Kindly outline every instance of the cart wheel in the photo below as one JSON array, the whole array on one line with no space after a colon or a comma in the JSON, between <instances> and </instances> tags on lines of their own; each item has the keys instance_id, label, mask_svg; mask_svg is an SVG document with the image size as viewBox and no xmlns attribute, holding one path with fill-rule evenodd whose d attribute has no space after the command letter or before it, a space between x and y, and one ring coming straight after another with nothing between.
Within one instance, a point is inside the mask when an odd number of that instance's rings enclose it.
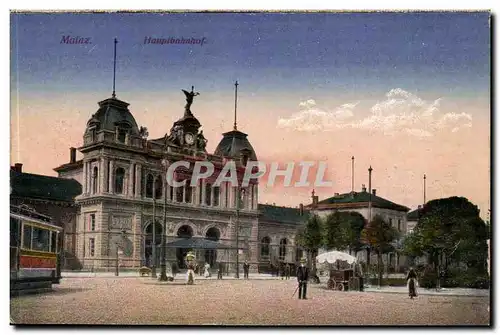
<instances>
[{"instance_id":1,"label":"cart wheel","mask_svg":"<svg viewBox=\"0 0 500 335\"><path fill-rule=\"evenodd\" d=\"M344 291L344 285L342 283L338 283L337 286L337 290L340 291Z\"/></svg>"},{"instance_id":2,"label":"cart wheel","mask_svg":"<svg viewBox=\"0 0 500 335\"><path fill-rule=\"evenodd\" d=\"M331 290L335 290L336 286L336 283L334 279L329 279L327 284L327 288Z\"/></svg>"}]
</instances>

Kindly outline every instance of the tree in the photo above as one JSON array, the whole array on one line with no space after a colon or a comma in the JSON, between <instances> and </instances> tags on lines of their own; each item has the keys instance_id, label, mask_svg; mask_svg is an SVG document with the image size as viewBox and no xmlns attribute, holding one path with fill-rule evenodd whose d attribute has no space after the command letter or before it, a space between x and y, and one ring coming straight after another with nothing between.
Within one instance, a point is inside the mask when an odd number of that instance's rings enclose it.
<instances>
[{"instance_id":1,"label":"tree","mask_svg":"<svg viewBox=\"0 0 500 335\"><path fill-rule=\"evenodd\" d=\"M348 236L350 228L345 212L341 212L335 211L327 216L324 223L324 243L325 247L329 250L333 249L338 250L344 250L348 245Z\"/></svg>"},{"instance_id":2,"label":"tree","mask_svg":"<svg viewBox=\"0 0 500 335\"><path fill-rule=\"evenodd\" d=\"M364 228L366 224L366 220L360 213L356 212L347 212L346 214L348 219L349 225L349 229L347 235L347 246L349 247L349 251L353 250L356 252L360 250L363 246L361 235L361 233Z\"/></svg>"},{"instance_id":3,"label":"tree","mask_svg":"<svg viewBox=\"0 0 500 335\"><path fill-rule=\"evenodd\" d=\"M323 244L322 223L320 218L317 214L313 214L308 220L305 226L300 229L299 230L296 237L297 244L305 249L311 256L308 261L312 261L312 267L313 273L316 268L316 264L315 260L319 249Z\"/></svg>"},{"instance_id":4,"label":"tree","mask_svg":"<svg viewBox=\"0 0 500 335\"><path fill-rule=\"evenodd\" d=\"M468 268L473 269L479 274L485 274L486 270L488 229L486 224L479 216L479 209L464 197L452 197L430 201L422 208L419 220L415 228L413 236L405 241L405 252L412 255L426 255L435 272L444 257L444 270L446 270L450 261L467 264Z\"/></svg>"},{"instance_id":5,"label":"tree","mask_svg":"<svg viewBox=\"0 0 500 335\"><path fill-rule=\"evenodd\" d=\"M331 249L344 250L348 248L350 253L353 250L357 251L362 247L361 238L361 232L365 225L365 220L363 216L356 212L341 212L337 211L327 216L325 221L324 238L324 243L326 248Z\"/></svg>"},{"instance_id":6,"label":"tree","mask_svg":"<svg viewBox=\"0 0 500 335\"><path fill-rule=\"evenodd\" d=\"M394 249L392 243L397 239L399 234L398 231L387 222L379 215L375 215L373 219L361 232L362 241L369 245L377 253L378 265L378 284L380 287L383 273L382 260L382 254Z\"/></svg>"}]
</instances>

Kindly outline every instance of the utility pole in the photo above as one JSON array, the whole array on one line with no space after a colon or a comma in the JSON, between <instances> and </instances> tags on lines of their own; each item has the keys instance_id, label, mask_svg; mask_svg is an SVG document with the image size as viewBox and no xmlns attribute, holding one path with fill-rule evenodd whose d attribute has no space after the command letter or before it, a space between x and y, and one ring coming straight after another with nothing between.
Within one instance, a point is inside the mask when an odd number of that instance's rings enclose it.
<instances>
[{"instance_id":1,"label":"utility pole","mask_svg":"<svg viewBox=\"0 0 500 335\"><path fill-rule=\"evenodd\" d=\"M424 206L426 203L426 174L424 174L423 179L423 190Z\"/></svg>"},{"instance_id":2,"label":"utility pole","mask_svg":"<svg viewBox=\"0 0 500 335\"><path fill-rule=\"evenodd\" d=\"M352 183L351 192L354 192L354 161L355 159L353 155L352 158Z\"/></svg>"},{"instance_id":3,"label":"utility pole","mask_svg":"<svg viewBox=\"0 0 500 335\"><path fill-rule=\"evenodd\" d=\"M164 168L165 173L164 192L164 199L163 222L163 226L161 238L161 250L162 254L161 261L161 272L160 276L159 281L167 281L168 279L166 273L166 243L167 235L166 237L167 231L167 218L166 214L167 208L167 196L166 196L168 176L167 177L168 171L169 163L166 158L162 160L162 164Z\"/></svg>"},{"instance_id":4,"label":"utility pole","mask_svg":"<svg viewBox=\"0 0 500 335\"><path fill-rule=\"evenodd\" d=\"M240 197L240 186L238 185L236 191L237 189L236 200L236 220L235 224L236 232L236 271L235 278L239 279L239 217Z\"/></svg>"},{"instance_id":5,"label":"utility pole","mask_svg":"<svg viewBox=\"0 0 500 335\"><path fill-rule=\"evenodd\" d=\"M153 278L157 278L156 269L157 258L156 255L156 203L156 196L155 191L157 190L153 190L153 220L152 224L153 228L152 237L153 241L152 242L152 259L153 257L152 268L151 277Z\"/></svg>"}]
</instances>

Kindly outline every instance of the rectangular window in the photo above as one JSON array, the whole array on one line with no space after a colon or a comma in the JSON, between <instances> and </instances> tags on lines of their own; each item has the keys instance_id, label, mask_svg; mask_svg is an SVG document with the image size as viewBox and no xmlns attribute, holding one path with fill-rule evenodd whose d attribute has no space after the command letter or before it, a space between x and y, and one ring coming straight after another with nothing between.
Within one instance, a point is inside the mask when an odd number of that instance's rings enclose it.
<instances>
[{"instance_id":1,"label":"rectangular window","mask_svg":"<svg viewBox=\"0 0 500 335\"><path fill-rule=\"evenodd\" d=\"M27 249L31 249L32 233L32 226L28 225L24 225L23 230L23 248Z\"/></svg>"},{"instance_id":2,"label":"rectangular window","mask_svg":"<svg viewBox=\"0 0 500 335\"><path fill-rule=\"evenodd\" d=\"M192 187L188 184L190 183L186 184L186 191L185 189L186 194L185 195L186 203L191 203L192 193Z\"/></svg>"},{"instance_id":3,"label":"rectangular window","mask_svg":"<svg viewBox=\"0 0 500 335\"><path fill-rule=\"evenodd\" d=\"M229 207L230 206L229 199L229 183L226 183L225 186L225 203L224 203L226 207Z\"/></svg>"},{"instance_id":4,"label":"rectangular window","mask_svg":"<svg viewBox=\"0 0 500 335\"><path fill-rule=\"evenodd\" d=\"M90 214L89 217L89 230L91 231L95 231L96 229L96 221L95 214Z\"/></svg>"},{"instance_id":5,"label":"rectangular window","mask_svg":"<svg viewBox=\"0 0 500 335\"><path fill-rule=\"evenodd\" d=\"M182 203L183 202L184 192L184 187L182 186L174 188L176 189L176 202Z\"/></svg>"},{"instance_id":6,"label":"rectangular window","mask_svg":"<svg viewBox=\"0 0 500 335\"><path fill-rule=\"evenodd\" d=\"M254 199L255 186L254 188L253 184L250 189L251 194L251 198L250 209L253 209Z\"/></svg>"},{"instance_id":7,"label":"rectangular window","mask_svg":"<svg viewBox=\"0 0 500 335\"><path fill-rule=\"evenodd\" d=\"M213 187L213 197L214 195L213 202L213 206L219 206L219 202L220 188L218 187Z\"/></svg>"},{"instance_id":8,"label":"rectangular window","mask_svg":"<svg viewBox=\"0 0 500 335\"><path fill-rule=\"evenodd\" d=\"M393 221L392 218L389 218L389 224L392 228L393 225Z\"/></svg>"},{"instance_id":9,"label":"rectangular window","mask_svg":"<svg viewBox=\"0 0 500 335\"><path fill-rule=\"evenodd\" d=\"M13 247L18 247L19 237L20 239L19 232L19 227L20 221L17 219L11 217L10 220L10 246Z\"/></svg>"},{"instance_id":10,"label":"rectangular window","mask_svg":"<svg viewBox=\"0 0 500 335\"><path fill-rule=\"evenodd\" d=\"M56 232L51 232L51 237L50 252L51 252L55 253L57 250L57 241L58 233Z\"/></svg>"},{"instance_id":11,"label":"rectangular window","mask_svg":"<svg viewBox=\"0 0 500 335\"><path fill-rule=\"evenodd\" d=\"M209 206L211 206L212 205L211 200L211 192L212 188L210 183L209 185L208 182L205 186L205 204Z\"/></svg>"},{"instance_id":12,"label":"rectangular window","mask_svg":"<svg viewBox=\"0 0 500 335\"><path fill-rule=\"evenodd\" d=\"M172 203L174 198L175 192L175 190L173 186L168 187L170 188L170 192L169 199Z\"/></svg>"},{"instance_id":13,"label":"rectangular window","mask_svg":"<svg viewBox=\"0 0 500 335\"><path fill-rule=\"evenodd\" d=\"M90 238L89 241L89 249L90 257L94 257L95 253L95 240L94 238Z\"/></svg>"},{"instance_id":14,"label":"rectangular window","mask_svg":"<svg viewBox=\"0 0 500 335\"><path fill-rule=\"evenodd\" d=\"M33 236L32 245L32 249L38 251L43 251L48 252L50 247L50 231L34 227L33 226L32 238Z\"/></svg>"},{"instance_id":15,"label":"rectangular window","mask_svg":"<svg viewBox=\"0 0 500 335\"><path fill-rule=\"evenodd\" d=\"M398 231L401 231L401 219L398 219Z\"/></svg>"}]
</instances>

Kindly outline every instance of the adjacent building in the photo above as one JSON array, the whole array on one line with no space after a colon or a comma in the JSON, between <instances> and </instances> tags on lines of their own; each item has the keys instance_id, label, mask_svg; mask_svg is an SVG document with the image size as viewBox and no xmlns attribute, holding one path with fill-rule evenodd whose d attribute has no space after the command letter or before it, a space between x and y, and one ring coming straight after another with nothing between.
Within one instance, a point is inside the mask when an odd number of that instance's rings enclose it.
<instances>
[{"instance_id":1,"label":"adjacent building","mask_svg":"<svg viewBox=\"0 0 500 335\"><path fill-rule=\"evenodd\" d=\"M360 214L368 221L376 215L381 216L403 235L407 232L407 215L409 208L405 206L397 204L377 195L376 188L369 193L364 185L360 192L355 191L343 194L335 193L334 196L320 201L317 195L312 194L312 203L304 207L322 218L336 211L352 211ZM406 263L406 258L397 252L384 254L384 262L390 267L396 271ZM367 261L367 251L361 251L357 253L358 259L365 262ZM372 254L370 261L376 261L376 255Z\"/></svg>"},{"instance_id":2,"label":"adjacent building","mask_svg":"<svg viewBox=\"0 0 500 335\"><path fill-rule=\"evenodd\" d=\"M23 172L21 163L17 163L10 169L10 201L11 205L22 206L44 215L49 216L55 224L63 228L64 242L64 253L62 259L62 267L68 269L76 269L82 267L76 255L76 245L77 235L75 229L79 208L75 202L75 198L82 193L82 188L80 183L73 179L67 179L35 174Z\"/></svg>"}]
</instances>

